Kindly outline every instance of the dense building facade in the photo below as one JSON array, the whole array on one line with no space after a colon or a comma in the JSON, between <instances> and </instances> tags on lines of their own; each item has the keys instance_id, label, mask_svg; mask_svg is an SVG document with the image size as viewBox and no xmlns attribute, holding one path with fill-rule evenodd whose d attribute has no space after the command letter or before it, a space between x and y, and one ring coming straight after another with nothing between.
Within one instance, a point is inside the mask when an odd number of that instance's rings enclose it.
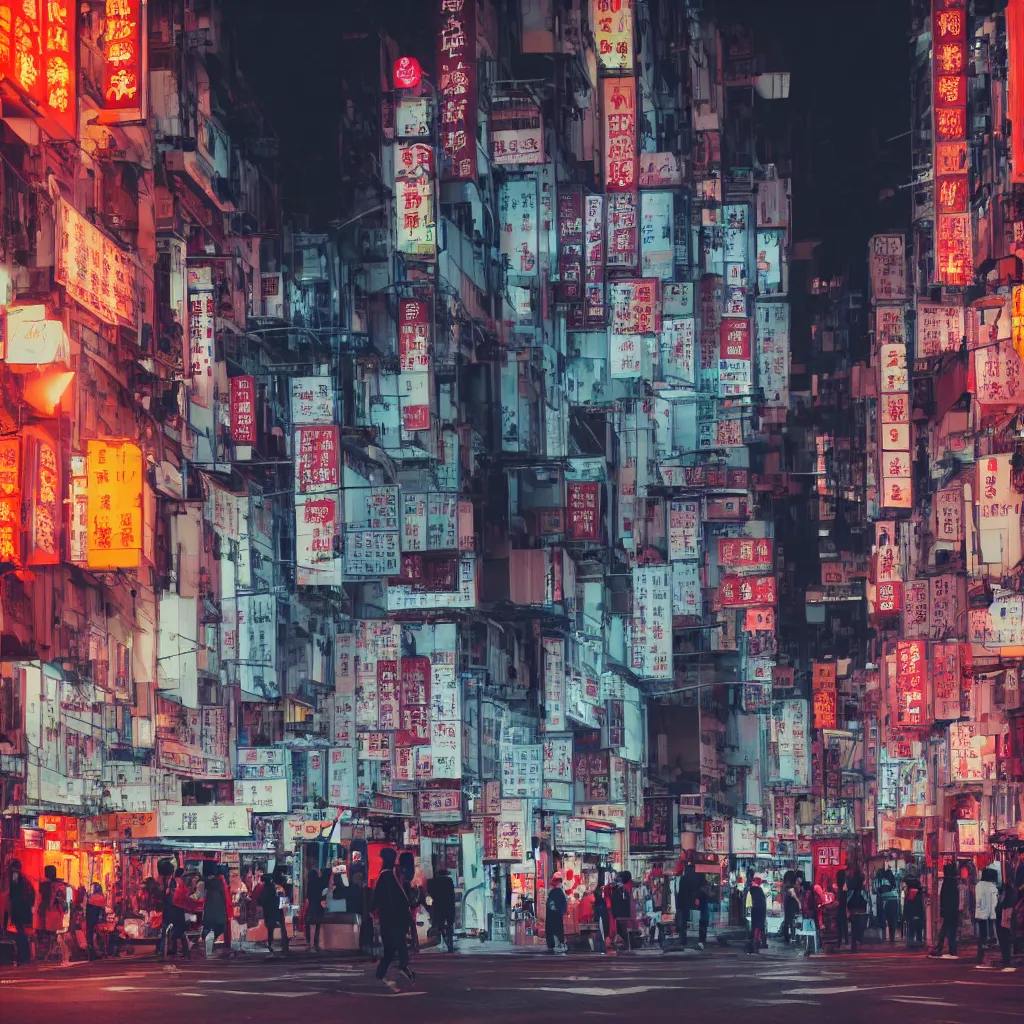
<instances>
[{"instance_id":1,"label":"dense building facade","mask_svg":"<svg viewBox=\"0 0 1024 1024\"><path fill-rule=\"evenodd\" d=\"M734 895L750 868L767 878L777 913L783 871L796 866L829 882L839 866L908 854L925 867L1019 825L1022 756L1014 630L1024 617L1013 579L1021 553L1015 457L1016 305L1012 162L1002 125L964 137L971 172L934 179L979 201L937 213L922 163L912 228L872 240L870 296L818 278L792 243L788 75L766 67L742 29L718 26L697 2L431 0L418 15L431 52L399 49L404 27L368 20L338 42L345 79L337 218L319 225L280 209L276 139L245 84L217 2L127 1L79 14L29 2L8 38L0 2L3 364L0 501L2 859L131 892L161 854L222 856L242 869L294 862L304 843L331 839L330 858L348 865L387 842L415 851L425 875L443 860L458 874L462 928L532 942L555 867L572 879L571 900L607 870L628 870L647 887L650 914L674 917L670 880L682 855L711 880L715 924L737 923ZM1010 12L969 20L955 40L997 90ZM948 244L970 209L974 211L974 264ZM969 103L1005 112L970 79ZM928 12L916 48L930 62Z\"/></svg>"}]
</instances>

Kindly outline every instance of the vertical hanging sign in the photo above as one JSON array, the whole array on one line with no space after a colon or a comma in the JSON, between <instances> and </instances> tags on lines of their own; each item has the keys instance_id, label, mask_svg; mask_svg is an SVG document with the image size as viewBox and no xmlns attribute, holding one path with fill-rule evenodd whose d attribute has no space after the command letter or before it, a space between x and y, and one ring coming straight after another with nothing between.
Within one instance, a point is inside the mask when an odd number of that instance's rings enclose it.
<instances>
[{"instance_id":1,"label":"vertical hanging sign","mask_svg":"<svg viewBox=\"0 0 1024 1024\"><path fill-rule=\"evenodd\" d=\"M477 127L476 0L434 0L439 13L439 27L437 41L437 85L442 159L441 178L448 181L475 181L477 177L476 133Z\"/></svg>"},{"instance_id":2,"label":"vertical hanging sign","mask_svg":"<svg viewBox=\"0 0 1024 1024\"><path fill-rule=\"evenodd\" d=\"M633 0L592 0L591 23L600 69L607 71L633 70L634 65L633 16Z\"/></svg>"},{"instance_id":3,"label":"vertical hanging sign","mask_svg":"<svg viewBox=\"0 0 1024 1024\"><path fill-rule=\"evenodd\" d=\"M255 379L249 375L230 378L230 390L229 397L231 438L236 445L254 445L256 440L255 403Z\"/></svg>"},{"instance_id":4,"label":"vertical hanging sign","mask_svg":"<svg viewBox=\"0 0 1024 1024\"><path fill-rule=\"evenodd\" d=\"M606 78L601 80L604 148L604 176L606 192L637 190L639 174L637 147L636 90L636 78L630 77Z\"/></svg>"},{"instance_id":5,"label":"vertical hanging sign","mask_svg":"<svg viewBox=\"0 0 1024 1024\"><path fill-rule=\"evenodd\" d=\"M138 119L141 113L143 80L142 41L142 0L106 0L105 10L104 55L101 85L105 110L126 113L132 119ZM48 4L51 9L59 5L62 0Z\"/></svg>"},{"instance_id":6,"label":"vertical hanging sign","mask_svg":"<svg viewBox=\"0 0 1024 1024\"><path fill-rule=\"evenodd\" d=\"M935 239L934 279L938 284L965 287L974 281L973 240L968 196L969 176L967 87L968 56L966 0L933 0L932 16L934 181Z\"/></svg>"},{"instance_id":7,"label":"vertical hanging sign","mask_svg":"<svg viewBox=\"0 0 1024 1024\"><path fill-rule=\"evenodd\" d=\"M416 431L430 429L429 380L430 363L429 359L430 327L429 307L427 302L418 300L402 300L399 304L399 377L400 403L403 431Z\"/></svg>"}]
</instances>

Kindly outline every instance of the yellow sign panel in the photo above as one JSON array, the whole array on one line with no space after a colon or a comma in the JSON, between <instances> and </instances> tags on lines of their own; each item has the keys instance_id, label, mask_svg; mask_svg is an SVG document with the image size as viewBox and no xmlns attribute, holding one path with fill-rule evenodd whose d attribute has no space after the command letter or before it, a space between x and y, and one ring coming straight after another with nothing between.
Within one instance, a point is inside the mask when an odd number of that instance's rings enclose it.
<instances>
[{"instance_id":1,"label":"yellow sign panel","mask_svg":"<svg viewBox=\"0 0 1024 1024\"><path fill-rule=\"evenodd\" d=\"M134 568L139 566L142 543L143 462L141 449L129 441L90 441L87 447L87 499L88 531L87 566L98 569Z\"/></svg>"}]
</instances>

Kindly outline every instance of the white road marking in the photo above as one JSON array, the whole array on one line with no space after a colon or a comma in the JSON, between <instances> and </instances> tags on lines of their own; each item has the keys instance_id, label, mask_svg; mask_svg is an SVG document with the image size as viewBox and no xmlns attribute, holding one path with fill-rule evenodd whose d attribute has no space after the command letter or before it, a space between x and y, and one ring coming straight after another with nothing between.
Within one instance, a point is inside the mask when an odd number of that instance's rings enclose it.
<instances>
[{"instance_id":1,"label":"white road marking","mask_svg":"<svg viewBox=\"0 0 1024 1024\"><path fill-rule=\"evenodd\" d=\"M916 996L891 996L888 1001L895 1001L920 1005L939 1006L950 1007L955 1006L958 1004L942 1000Z\"/></svg>"}]
</instances>

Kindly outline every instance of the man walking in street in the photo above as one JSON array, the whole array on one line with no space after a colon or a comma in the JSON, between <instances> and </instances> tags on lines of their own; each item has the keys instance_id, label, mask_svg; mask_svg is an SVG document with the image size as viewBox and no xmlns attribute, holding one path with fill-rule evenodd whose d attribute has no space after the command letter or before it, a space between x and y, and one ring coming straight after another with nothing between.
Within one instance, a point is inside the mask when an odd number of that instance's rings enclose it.
<instances>
[{"instance_id":1,"label":"man walking in street","mask_svg":"<svg viewBox=\"0 0 1024 1024\"><path fill-rule=\"evenodd\" d=\"M869 895L866 890L864 875L860 870L855 870L847 882L848 892L846 906L849 915L851 944L850 949L852 953L857 953L859 945L863 940L867 927L869 912Z\"/></svg>"},{"instance_id":2,"label":"man walking in street","mask_svg":"<svg viewBox=\"0 0 1024 1024\"><path fill-rule=\"evenodd\" d=\"M428 893L431 899L434 926L438 932L442 943L446 945L448 953L454 953L455 886L447 868L442 864L428 883Z\"/></svg>"},{"instance_id":3,"label":"man walking in street","mask_svg":"<svg viewBox=\"0 0 1024 1024\"><path fill-rule=\"evenodd\" d=\"M548 950L553 953L558 952L565 952L564 921L564 916L568 908L567 898L562 888L563 876L561 872L555 872L552 876L546 903L545 931Z\"/></svg>"},{"instance_id":4,"label":"man walking in street","mask_svg":"<svg viewBox=\"0 0 1024 1024\"><path fill-rule=\"evenodd\" d=\"M8 891L7 916L15 930L15 948L16 964L20 966L29 962L31 955L31 949L26 930L32 926L36 893L34 887L23 873L20 860L12 858L9 869L10 873ZM3 925L5 931L7 924L4 920Z\"/></svg>"},{"instance_id":5,"label":"man walking in street","mask_svg":"<svg viewBox=\"0 0 1024 1024\"><path fill-rule=\"evenodd\" d=\"M677 894L677 928L680 946L685 948L687 940L687 932L690 921L690 914L697 906L697 899L700 882L697 877L694 863L690 861L686 865L678 885Z\"/></svg>"},{"instance_id":6,"label":"man walking in street","mask_svg":"<svg viewBox=\"0 0 1024 1024\"><path fill-rule=\"evenodd\" d=\"M760 877L754 877L749 893L751 902L751 937L749 953L759 953L763 943L767 924L767 910L766 895L761 887L762 881Z\"/></svg>"},{"instance_id":7,"label":"man walking in street","mask_svg":"<svg viewBox=\"0 0 1024 1024\"><path fill-rule=\"evenodd\" d=\"M929 956L935 958L957 959L957 934L959 922L959 891L956 868L952 863L947 863L943 870L943 880L940 891L939 911L942 924L934 947ZM944 939L948 941L949 952L943 956L942 951Z\"/></svg>"},{"instance_id":8,"label":"man walking in street","mask_svg":"<svg viewBox=\"0 0 1024 1024\"><path fill-rule=\"evenodd\" d=\"M411 925L412 913L407 895L395 872L397 854L394 849L387 847L380 851L382 868L373 891L373 911L377 914L383 947L383 955L376 969L376 977L393 992L397 991L397 985L386 977L391 964L397 957L399 973L410 981L415 981L415 975L409 966L409 953L406 939Z\"/></svg>"}]
</instances>

